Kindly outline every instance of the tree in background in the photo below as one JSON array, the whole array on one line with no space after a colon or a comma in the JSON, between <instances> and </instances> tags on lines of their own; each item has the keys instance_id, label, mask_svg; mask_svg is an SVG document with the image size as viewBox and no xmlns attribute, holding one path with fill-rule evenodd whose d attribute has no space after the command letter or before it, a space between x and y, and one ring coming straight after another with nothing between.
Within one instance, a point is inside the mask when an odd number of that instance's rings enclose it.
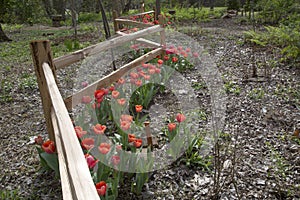
<instances>
[{"instance_id":1,"label":"tree in background","mask_svg":"<svg viewBox=\"0 0 300 200\"><path fill-rule=\"evenodd\" d=\"M2 28L1 22L0 24L0 42L13 41L11 39L7 37Z\"/></svg>"},{"instance_id":2,"label":"tree in background","mask_svg":"<svg viewBox=\"0 0 300 200\"><path fill-rule=\"evenodd\" d=\"M240 6L240 2L237 0L227 0L226 3L227 9L230 10L239 10Z\"/></svg>"}]
</instances>

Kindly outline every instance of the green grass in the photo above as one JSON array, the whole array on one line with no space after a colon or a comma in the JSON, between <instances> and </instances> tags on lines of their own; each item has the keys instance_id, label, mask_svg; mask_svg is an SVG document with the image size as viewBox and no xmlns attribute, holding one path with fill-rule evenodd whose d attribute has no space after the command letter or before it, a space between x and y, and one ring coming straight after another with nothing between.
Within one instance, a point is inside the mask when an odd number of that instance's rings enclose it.
<instances>
[{"instance_id":1,"label":"green grass","mask_svg":"<svg viewBox=\"0 0 300 200\"><path fill-rule=\"evenodd\" d=\"M201 8L203 9L191 8L175 8L171 9L177 11L176 12L175 16L177 21L186 21L193 20L202 21L206 21L210 19L211 18L219 18L223 15L226 10L226 8L224 7L216 7L212 12L209 8L205 7ZM169 13L168 12L170 9L163 9L163 12Z\"/></svg>"}]
</instances>

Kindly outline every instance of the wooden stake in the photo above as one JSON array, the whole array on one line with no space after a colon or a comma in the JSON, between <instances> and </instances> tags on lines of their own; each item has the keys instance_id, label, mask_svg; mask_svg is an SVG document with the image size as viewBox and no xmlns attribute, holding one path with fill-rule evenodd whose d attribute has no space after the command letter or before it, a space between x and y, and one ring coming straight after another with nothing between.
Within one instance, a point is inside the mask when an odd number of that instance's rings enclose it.
<instances>
[{"instance_id":1,"label":"wooden stake","mask_svg":"<svg viewBox=\"0 0 300 200\"><path fill-rule=\"evenodd\" d=\"M152 137L150 130L150 122L148 121L146 121L144 122L146 135L147 136L147 140L148 148L150 145L151 151L153 150L153 146Z\"/></svg>"},{"instance_id":2,"label":"wooden stake","mask_svg":"<svg viewBox=\"0 0 300 200\"><path fill-rule=\"evenodd\" d=\"M44 72L42 67L43 63L48 63L51 69L54 76L55 78L56 76L55 70L56 71L54 64L53 66L53 58L52 53L50 47L50 42L46 40L41 40L43 41L33 41L30 43L31 51L35 69L40 95L42 100L42 104L46 122L48 134L50 140L55 141L53 126L51 119L51 114L50 116L52 104L50 98L48 90Z\"/></svg>"},{"instance_id":3,"label":"wooden stake","mask_svg":"<svg viewBox=\"0 0 300 200\"><path fill-rule=\"evenodd\" d=\"M116 20L118 17L117 11L113 10L113 16L114 30L116 33L119 29L119 26L117 21Z\"/></svg>"}]
</instances>

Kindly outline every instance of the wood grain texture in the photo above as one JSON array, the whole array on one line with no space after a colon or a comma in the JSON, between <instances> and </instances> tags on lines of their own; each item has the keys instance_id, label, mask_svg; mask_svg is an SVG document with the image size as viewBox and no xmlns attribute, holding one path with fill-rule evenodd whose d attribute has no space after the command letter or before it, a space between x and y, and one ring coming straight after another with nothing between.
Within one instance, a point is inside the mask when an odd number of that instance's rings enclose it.
<instances>
[{"instance_id":1,"label":"wood grain texture","mask_svg":"<svg viewBox=\"0 0 300 200\"><path fill-rule=\"evenodd\" d=\"M50 48L50 42L46 40L42 40L38 41L32 41L30 44L31 52L33 60L35 72L42 102L43 109L46 122L48 135L50 140L55 141L53 127L50 114L52 105L51 104L49 93L47 87L47 85L44 72L42 68L43 63L48 63L52 72L55 77L55 73L56 69L53 63L52 54Z\"/></svg>"},{"instance_id":2,"label":"wood grain texture","mask_svg":"<svg viewBox=\"0 0 300 200\"><path fill-rule=\"evenodd\" d=\"M97 88L101 88L109 86L120 79L122 76L130 70L137 66L141 65L143 62L147 62L151 60L162 53L163 52L163 48L160 48L153 50L144 55L125 65L108 75L84 88L76 93L70 96L65 99L65 103L68 110L71 111L73 107L74 107L79 104L80 104L83 96L90 96L94 94L94 92Z\"/></svg>"},{"instance_id":3,"label":"wood grain texture","mask_svg":"<svg viewBox=\"0 0 300 200\"><path fill-rule=\"evenodd\" d=\"M74 188L72 185L70 177L71 176L67 167L66 162L67 164L65 149L64 149L61 137L61 134L59 130L58 124L55 113L53 107L51 110L51 118L53 126L55 137L55 144L57 151L58 155L59 167L61 184L63 197L64 200L75 199L77 198L73 196L75 194Z\"/></svg>"},{"instance_id":4,"label":"wood grain texture","mask_svg":"<svg viewBox=\"0 0 300 200\"><path fill-rule=\"evenodd\" d=\"M148 24L141 22L135 21L128 19L115 19L115 20L118 24L122 24L126 25L140 28L151 27L154 25L152 24L150 24L146 23Z\"/></svg>"},{"instance_id":5,"label":"wood grain texture","mask_svg":"<svg viewBox=\"0 0 300 200\"><path fill-rule=\"evenodd\" d=\"M55 79L51 70L50 66L46 63L44 63L42 68L44 72L46 81L48 88L53 107L56 117L59 129L61 136L62 145L65 149L66 166L70 174L69 178L69 182L72 183L72 187L74 187L74 191L71 187L72 192L75 192L76 199L81 200L87 200L85 199L94 200L100 200L96 190L91 176L89 171L88 166L83 154L72 123L59 90L56 84Z\"/></svg>"}]
</instances>

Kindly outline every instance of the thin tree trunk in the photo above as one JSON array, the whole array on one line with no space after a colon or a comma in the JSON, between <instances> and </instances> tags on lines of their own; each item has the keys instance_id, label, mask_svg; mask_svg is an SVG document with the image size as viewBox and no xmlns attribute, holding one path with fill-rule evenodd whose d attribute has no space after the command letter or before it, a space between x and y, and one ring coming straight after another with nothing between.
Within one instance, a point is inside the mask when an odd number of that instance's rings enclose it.
<instances>
[{"instance_id":1,"label":"thin tree trunk","mask_svg":"<svg viewBox=\"0 0 300 200\"><path fill-rule=\"evenodd\" d=\"M155 13L155 17L158 21L158 16L160 15L161 11L161 7L160 0L156 0L156 6Z\"/></svg>"},{"instance_id":2,"label":"thin tree trunk","mask_svg":"<svg viewBox=\"0 0 300 200\"><path fill-rule=\"evenodd\" d=\"M13 41L11 39L7 37L2 28L1 22L0 24L0 42Z\"/></svg>"}]
</instances>

